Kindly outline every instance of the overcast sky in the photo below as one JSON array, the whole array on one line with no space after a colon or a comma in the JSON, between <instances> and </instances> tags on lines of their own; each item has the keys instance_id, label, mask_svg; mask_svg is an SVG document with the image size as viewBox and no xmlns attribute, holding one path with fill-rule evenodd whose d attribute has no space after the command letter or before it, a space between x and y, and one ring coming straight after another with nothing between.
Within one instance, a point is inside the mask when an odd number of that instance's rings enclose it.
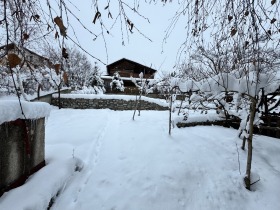
<instances>
[{"instance_id":1,"label":"overcast sky","mask_svg":"<svg viewBox=\"0 0 280 210\"><path fill-rule=\"evenodd\" d=\"M125 37L125 46L122 45L121 31L119 22L110 30L110 34L105 33L105 38L107 46L108 56L108 61L106 49L101 35L96 41L92 41L94 37L81 27L77 21L72 20L71 23L82 46L89 52L100 59L107 64L109 64L122 58L126 58L161 71L172 71L176 61L176 56L179 48L185 39L183 19L179 22L166 43L163 42L165 31L170 23L170 20L174 15L179 6L176 2L170 3L164 6L160 1L156 4L150 4L140 1L139 12L145 17L149 18L150 23L143 18L141 18L135 14L128 12L129 18L140 31L153 41L150 41L141 35L135 30L133 30L133 34L129 34L129 40L127 40L126 32L124 29ZM85 0L81 1L76 1L77 8L73 8L74 12L89 29L98 34L100 28L100 24L93 24L95 13L94 9L91 5L91 0ZM115 18L118 12L118 7L112 4L117 2L115 1L111 1L110 8L112 15ZM107 20L107 10L103 10L106 5L102 8L99 8L104 19ZM68 29L68 34L73 37L74 37L70 26ZM110 28L113 22L106 22L108 28ZM105 71L106 67L105 65L100 64L101 69ZM134 1L128 0L127 2L133 5ZM96 60L91 59L93 63ZM108 1L104 1L105 5Z\"/></svg>"}]
</instances>

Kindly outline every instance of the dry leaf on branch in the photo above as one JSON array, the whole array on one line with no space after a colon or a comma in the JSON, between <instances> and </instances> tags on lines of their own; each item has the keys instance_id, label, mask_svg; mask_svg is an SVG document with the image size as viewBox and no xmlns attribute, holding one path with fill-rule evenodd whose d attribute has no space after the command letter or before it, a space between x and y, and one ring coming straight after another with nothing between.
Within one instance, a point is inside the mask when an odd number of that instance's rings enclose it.
<instances>
[{"instance_id":1,"label":"dry leaf on branch","mask_svg":"<svg viewBox=\"0 0 280 210\"><path fill-rule=\"evenodd\" d=\"M63 79L64 83L66 83L67 85L68 81L68 76L66 72L64 72L63 75Z\"/></svg>"},{"instance_id":2,"label":"dry leaf on branch","mask_svg":"<svg viewBox=\"0 0 280 210\"><path fill-rule=\"evenodd\" d=\"M65 27L61 18L57 16L57 17L54 18L54 21L59 28L60 30L60 34L65 37L67 36L66 31L66 27Z\"/></svg>"},{"instance_id":3,"label":"dry leaf on branch","mask_svg":"<svg viewBox=\"0 0 280 210\"><path fill-rule=\"evenodd\" d=\"M271 30L269 30L266 32L270 35L272 35L272 34Z\"/></svg>"},{"instance_id":4,"label":"dry leaf on branch","mask_svg":"<svg viewBox=\"0 0 280 210\"><path fill-rule=\"evenodd\" d=\"M233 27L232 26L231 32L231 36L234 36L237 32L237 30Z\"/></svg>"},{"instance_id":5,"label":"dry leaf on branch","mask_svg":"<svg viewBox=\"0 0 280 210\"><path fill-rule=\"evenodd\" d=\"M54 68L57 75L59 74L60 70L60 64L54 64Z\"/></svg>"},{"instance_id":6,"label":"dry leaf on branch","mask_svg":"<svg viewBox=\"0 0 280 210\"><path fill-rule=\"evenodd\" d=\"M13 53L10 54L8 54L8 59L9 65L12 69L13 68L20 64L21 63L21 59L18 57L19 56Z\"/></svg>"},{"instance_id":7,"label":"dry leaf on branch","mask_svg":"<svg viewBox=\"0 0 280 210\"><path fill-rule=\"evenodd\" d=\"M101 17L101 13L98 11L97 11L93 20L94 25L95 24L97 19Z\"/></svg>"},{"instance_id":8,"label":"dry leaf on branch","mask_svg":"<svg viewBox=\"0 0 280 210\"><path fill-rule=\"evenodd\" d=\"M58 32L56 31L55 35L55 39L57 39L59 36Z\"/></svg>"},{"instance_id":9,"label":"dry leaf on branch","mask_svg":"<svg viewBox=\"0 0 280 210\"><path fill-rule=\"evenodd\" d=\"M127 24L128 24L130 28L129 29L132 34L132 30L134 26L134 25L128 18L127 20Z\"/></svg>"},{"instance_id":10,"label":"dry leaf on branch","mask_svg":"<svg viewBox=\"0 0 280 210\"><path fill-rule=\"evenodd\" d=\"M228 21L230 22L233 18L233 16L228 15Z\"/></svg>"},{"instance_id":11,"label":"dry leaf on branch","mask_svg":"<svg viewBox=\"0 0 280 210\"><path fill-rule=\"evenodd\" d=\"M66 48L62 48L62 57L66 59L70 58L69 57L69 53L68 55Z\"/></svg>"},{"instance_id":12,"label":"dry leaf on branch","mask_svg":"<svg viewBox=\"0 0 280 210\"><path fill-rule=\"evenodd\" d=\"M274 18L269 22L272 24L277 20Z\"/></svg>"},{"instance_id":13,"label":"dry leaf on branch","mask_svg":"<svg viewBox=\"0 0 280 210\"><path fill-rule=\"evenodd\" d=\"M33 15L32 15L30 19L31 21L32 19L36 22L39 22L40 20L40 16L37 14Z\"/></svg>"},{"instance_id":14,"label":"dry leaf on branch","mask_svg":"<svg viewBox=\"0 0 280 210\"><path fill-rule=\"evenodd\" d=\"M26 33L23 34L23 39L26 40L30 39L29 38L29 35Z\"/></svg>"},{"instance_id":15,"label":"dry leaf on branch","mask_svg":"<svg viewBox=\"0 0 280 210\"><path fill-rule=\"evenodd\" d=\"M36 15L32 15L30 18L30 22L32 19L36 22L39 22L40 20L40 16L38 14L34 14Z\"/></svg>"}]
</instances>

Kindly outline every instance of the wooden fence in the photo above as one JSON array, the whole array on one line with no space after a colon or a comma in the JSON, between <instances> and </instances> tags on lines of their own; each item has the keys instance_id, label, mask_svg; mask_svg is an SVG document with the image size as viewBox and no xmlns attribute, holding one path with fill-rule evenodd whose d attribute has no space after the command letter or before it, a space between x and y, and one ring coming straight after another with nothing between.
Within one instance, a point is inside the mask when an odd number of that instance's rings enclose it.
<instances>
[{"instance_id":1,"label":"wooden fence","mask_svg":"<svg viewBox=\"0 0 280 210\"><path fill-rule=\"evenodd\" d=\"M254 129L254 133L255 133L267 136L278 138L280 138L280 116L275 114L270 115L263 116L260 118L264 121L263 122L259 127Z\"/></svg>"},{"instance_id":2,"label":"wooden fence","mask_svg":"<svg viewBox=\"0 0 280 210\"><path fill-rule=\"evenodd\" d=\"M274 115L265 115L260 118L264 121L259 126L255 126L254 129L254 134L258 134L272 137L280 139L280 116L276 114ZM216 125L226 127L231 127L235 129L238 129L240 125L240 120L236 119L233 120L232 120L224 121L226 120L218 121L196 122L190 123L179 123L178 122L177 127L190 127L200 125Z\"/></svg>"}]
</instances>

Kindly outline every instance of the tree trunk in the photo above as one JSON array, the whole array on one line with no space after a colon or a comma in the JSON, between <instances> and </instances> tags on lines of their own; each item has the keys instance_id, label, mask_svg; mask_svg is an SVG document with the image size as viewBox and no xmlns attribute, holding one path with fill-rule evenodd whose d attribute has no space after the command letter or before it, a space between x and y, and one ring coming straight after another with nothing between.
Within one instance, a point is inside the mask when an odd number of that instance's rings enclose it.
<instances>
[{"instance_id":1,"label":"tree trunk","mask_svg":"<svg viewBox=\"0 0 280 210\"><path fill-rule=\"evenodd\" d=\"M170 96L170 103L169 116L169 135L171 135L171 120L172 106L173 98L172 97L172 93Z\"/></svg>"},{"instance_id":2,"label":"tree trunk","mask_svg":"<svg viewBox=\"0 0 280 210\"><path fill-rule=\"evenodd\" d=\"M180 113L181 112L182 106L184 99L182 98L178 112L178 117Z\"/></svg>"},{"instance_id":3,"label":"tree trunk","mask_svg":"<svg viewBox=\"0 0 280 210\"><path fill-rule=\"evenodd\" d=\"M137 94L136 96L136 102L134 111L133 116L133 121L135 119L135 115L138 108L139 101L141 100L141 94L137 100ZM139 114L140 116L140 111Z\"/></svg>"},{"instance_id":4,"label":"tree trunk","mask_svg":"<svg viewBox=\"0 0 280 210\"><path fill-rule=\"evenodd\" d=\"M141 108L141 101L142 91L139 98L138 106L137 104L138 112L138 116L140 116Z\"/></svg>"},{"instance_id":5,"label":"tree trunk","mask_svg":"<svg viewBox=\"0 0 280 210\"><path fill-rule=\"evenodd\" d=\"M245 150L246 141L246 137L244 135L242 144L241 149L244 150Z\"/></svg>"},{"instance_id":6,"label":"tree trunk","mask_svg":"<svg viewBox=\"0 0 280 210\"><path fill-rule=\"evenodd\" d=\"M241 149L244 150L245 150L245 147L247 138L246 138L244 135L242 144ZM247 117L246 121L246 125L244 129L245 129L246 133L248 133L247 129L246 129L248 122L249 124L250 117L250 113ZM240 137L243 131L241 129L240 135L239 133L239 137Z\"/></svg>"},{"instance_id":7,"label":"tree trunk","mask_svg":"<svg viewBox=\"0 0 280 210\"><path fill-rule=\"evenodd\" d=\"M58 89L58 97L59 109L61 109L61 99L60 94L61 96L61 89L59 84Z\"/></svg>"},{"instance_id":8,"label":"tree trunk","mask_svg":"<svg viewBox=\"0 0 280 210\"><path fill-rule=\"evenodd\" d=\"M40 95L41 83L40 85L39 83L37 90L37 98L39 101Z\"/></svg>"},{"instance_id":9,"label":"tree trunk","mask_svg":"<svg viewBox=\"0 0 280 210\"><path fill-rule=\"evenodd\" d=\"M246 189L250 190L251 182L251 174L252 156L252 148L253 150L252 143L253 138L254 120L256 112L256 98L251 98L250 112L249 129L249 136L247 140L248 144L247 164L246 171L246 175L244 179L245 184L246 188Z\"/></svg>"}]
</instances>

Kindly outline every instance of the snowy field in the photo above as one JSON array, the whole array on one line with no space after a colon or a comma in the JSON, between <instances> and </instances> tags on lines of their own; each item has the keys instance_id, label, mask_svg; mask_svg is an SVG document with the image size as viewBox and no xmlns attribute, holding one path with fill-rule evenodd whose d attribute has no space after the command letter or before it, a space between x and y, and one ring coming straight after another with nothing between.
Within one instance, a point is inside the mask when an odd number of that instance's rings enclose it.
<instances>
[{"instance_id":1,"label":"snowy field","mask_svg":"<svg viewBox=\"0 0 280 210\"><path fill-rule=\"evenodd\" d=\"M172 130L172 136L168 136L168 111L141 111L141 116L132 121L133 111L87 110L82 110L62 109L64 110L52 110L46 125L46 156L47 166L28 179L26 184L3 195L0 199L0 209L11 210L38 210L47 209L49 200L57 195L50 210L180 210L199 210L209 209L234 210L238 209L249 210L280 210L279 198L280 192L280 140L262 136L256 136L253 143L254 149L252 170L257 180L260 176L260 181L253 185L253 191L247 191L242 183L246 165L246 153L240 149L241 140L236 137L237 130L213 126L200 126L180 129L176 128Z\"/></svg>"}]
</instances>

